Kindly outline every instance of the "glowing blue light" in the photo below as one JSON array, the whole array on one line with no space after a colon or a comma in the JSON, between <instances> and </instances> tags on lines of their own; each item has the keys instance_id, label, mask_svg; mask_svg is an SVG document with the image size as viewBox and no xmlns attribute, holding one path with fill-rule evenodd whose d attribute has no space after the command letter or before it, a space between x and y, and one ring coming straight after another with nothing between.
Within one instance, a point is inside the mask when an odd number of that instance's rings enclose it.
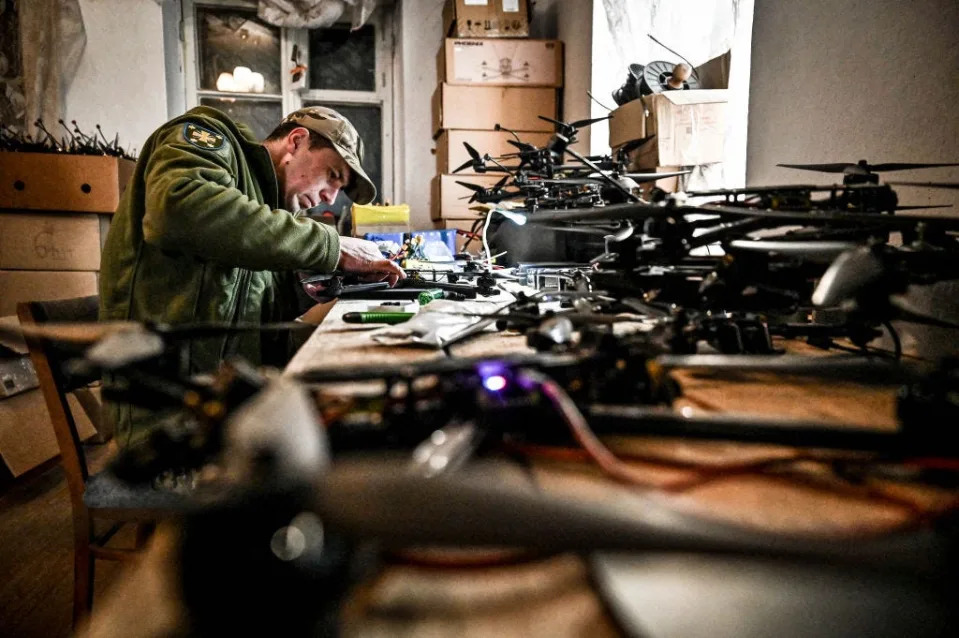
<instances>
[{"instance_id":1,"label":"glowing blue light","mask_svg":"<svg viewBox=\"0 0 959 638\"><path fill-rule=\"evenodd\" d=\"M507 381L505 377L501 375L491 375L483 379L483 384L486 389L492 392L497 392L504 389L507 385Z\"/></svg>"}]
</instances>

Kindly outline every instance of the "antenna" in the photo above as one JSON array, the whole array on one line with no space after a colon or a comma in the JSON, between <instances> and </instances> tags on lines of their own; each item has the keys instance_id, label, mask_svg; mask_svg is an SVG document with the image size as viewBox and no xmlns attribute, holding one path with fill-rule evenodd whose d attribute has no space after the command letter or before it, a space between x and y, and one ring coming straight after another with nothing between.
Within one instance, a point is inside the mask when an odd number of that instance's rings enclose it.
<instances>
[{"instance_id":1,"label":"antenna","mask_svg":"<svg viewBox=\"0 0 959 638\"><path fill-rule=\"evenodd\" d=\"M699 81L698 75L696 71L695 67L690 61L680 54L667 46L660 41L651 34L647 33L648 37L668 51L672 53L677 56L689 65L691 72L692 76L696 78L697 81Z\"/></svg>"},{"instance_id":2,"label":"antenna","mask_svg":"<svg viewBox=\"0 0 959 638\"><path fill-rule=\"evenodd\" d=\"M596 98L595 98L589 90L586 91L586 92L589 98L593 100L595 102L600 106L608 111L612 111L614 109L612 109L601 102Z\"/></svg>"}]
</instances>

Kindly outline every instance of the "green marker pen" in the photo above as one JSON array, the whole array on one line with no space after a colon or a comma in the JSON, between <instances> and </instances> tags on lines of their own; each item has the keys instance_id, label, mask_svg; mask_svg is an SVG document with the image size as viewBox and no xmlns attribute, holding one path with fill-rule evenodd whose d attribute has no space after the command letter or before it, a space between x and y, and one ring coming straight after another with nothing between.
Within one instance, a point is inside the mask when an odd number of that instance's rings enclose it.
<instances>
[{"instance_id":1,"label":"green marker pen","mask_svg":"<svg viewBox=\"0 0 959 638\"><path fill-rule=\"evenodd\" d=\"M412 318L417 313L405 312L347 312L342 317L343 321L347 323L353 323L368 324L373 323L396 324L405 322Z\"/></svg>"}]
</instances>

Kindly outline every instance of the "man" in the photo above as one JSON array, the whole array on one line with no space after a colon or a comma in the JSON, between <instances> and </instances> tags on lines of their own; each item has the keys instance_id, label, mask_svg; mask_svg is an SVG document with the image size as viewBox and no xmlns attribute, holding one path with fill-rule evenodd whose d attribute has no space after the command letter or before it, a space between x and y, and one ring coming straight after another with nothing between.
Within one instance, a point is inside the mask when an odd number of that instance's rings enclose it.
<instances>
[{"instance_id":1,"label":"man","mask_svg":"<svg viewBox=\"0 0 959 638\"><path fill-rule=\"evenodd\" d=\"M291 272L296 270L328 272L337 268L393 283L406 276L398 266L384 259L372 242L337 235L333 228L297 214L300 210L333 201L341 187L354 202L370 203L376 190L362 167L362 142L352 124L332 109L311 106L292 113L260 144L248 129L214 108L199 106L161 126L145 143L130 182L116 212L103 250L100 278L100 316L102 320L148 320L172 324L194 322L253 323L294 319L297 313ZM188 374L211 372L225 356L239 355L256 364L276 354L263 350L259 334L248 334L191 341L188 345ZM126 406L110 406L121 443L132 441L154 416Z\"/></svg>"}]
</instances>

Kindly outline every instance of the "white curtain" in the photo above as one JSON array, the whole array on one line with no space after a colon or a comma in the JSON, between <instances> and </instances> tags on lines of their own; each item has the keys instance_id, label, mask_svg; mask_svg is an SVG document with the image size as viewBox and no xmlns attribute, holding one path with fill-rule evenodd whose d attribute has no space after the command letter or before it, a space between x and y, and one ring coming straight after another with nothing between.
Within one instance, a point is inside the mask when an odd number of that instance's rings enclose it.
<instances>
[{"instance_id":1,"label":"white curtain","mask_svg":"<svg viewBox=\"0 0 959 638\"><path fill-rule=\"evenodd\" d=\"M378 0L258 0L258 18L276 26L295 28L321 28L328 27L341 19L349 8L351 15L351 25L354 30L360 28L369 18L376 6Z\"/></svg>"},{"instance_id":2,"label":"white curtain","mask_svg":"<svg viewBox=\"0 0 959 638\"><path fill-rule=\"evenodd\" d=\"M37 130L33 123L38 117L43 120L48 129L55 127L57 120L65 117L65 97L86 45L86 34L78 0L31 0L19 3L25 107L25 129L36 137Z\"/></svg>"}]
</instances>

